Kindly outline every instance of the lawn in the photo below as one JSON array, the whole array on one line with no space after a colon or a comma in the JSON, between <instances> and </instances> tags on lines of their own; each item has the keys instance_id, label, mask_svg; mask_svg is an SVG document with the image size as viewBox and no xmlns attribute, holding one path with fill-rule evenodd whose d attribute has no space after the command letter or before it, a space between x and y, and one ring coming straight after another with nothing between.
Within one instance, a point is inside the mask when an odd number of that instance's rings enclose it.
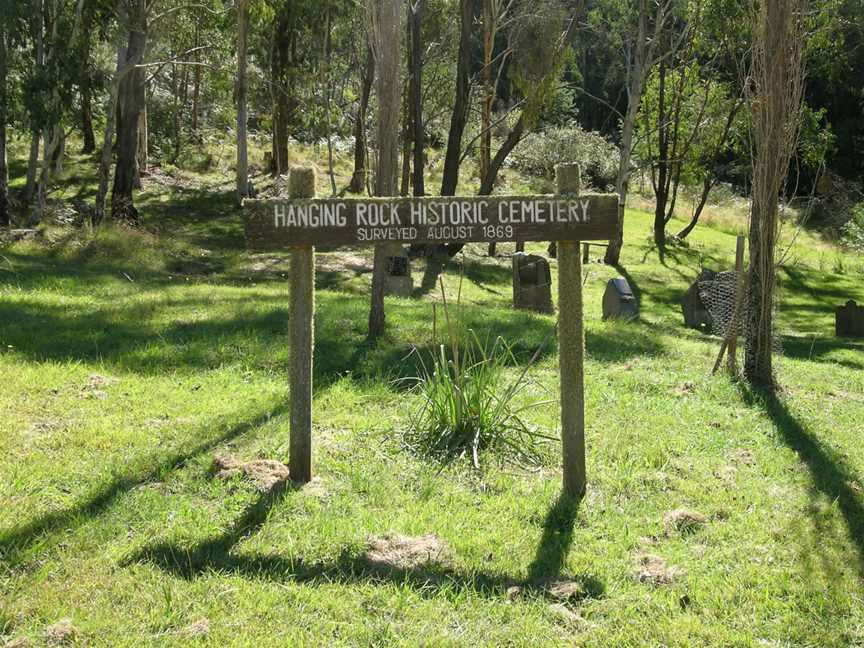
<instances>
[{"instance_id":1,"label":"lawn","mask_svg":"<svg viewBox=\"0 0 864 648\"><path fill-rule=\"evenodd\" d=\"M43 239L0 247L0 643L27 639L36 645L64 639L97 646L190 645L287 645L864 646L864 344L834 339L833 309L851 298L864 303L863 257L840 252L807 230L796 238L779 273L780 395L766 398L721 375L710 377L719 339L683 328L679 299L701 267L730 268L735 250L734 226L699 227L687 247L671 247L661 259L650 240L650 216L628 211L622 268L586 265L588 495L577 507L560 500L559 448L547 447L545 464L533 471L484 458L480 473L466 461L445 468L407 448L404 433L421 400L399 380L417 372L411 349L432 345L432 307L442 299L418 262L412 299L387 299L388 335L374 346L365 340L371 258L368 249L318 254L314 412L314 482L262 493L245 479L216 479L213 457L288 459L287 255L244 253L240 211L232 207L232 188L211 176L188 173L183 184L153 176L142 196L143 230L101 229L92 234L49 227ZM479 246L470 246L442 276L452 298L462 281L462 317L479 334L499 335L515 346L514 378L541 345L527 400L556 398L558 380L554 317L512 311L509 258L487 259ZM447 549L421 566L381 568L368 559L371 538L435 535ZM641 300L641 319L631 324L602 322L599 301L608 278L626 275ZM558 432L558 406L528 409L528 422L553 435ZM674 524L681 509L703 516L691 526Z\"/></svg>"}]
</instances>

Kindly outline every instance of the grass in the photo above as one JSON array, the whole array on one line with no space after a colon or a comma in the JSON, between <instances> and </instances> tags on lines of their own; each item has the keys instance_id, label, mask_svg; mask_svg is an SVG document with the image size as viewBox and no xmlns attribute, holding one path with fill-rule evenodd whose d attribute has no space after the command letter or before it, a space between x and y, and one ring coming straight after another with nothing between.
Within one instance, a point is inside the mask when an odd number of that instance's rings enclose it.
<instances>
[{"instance_id":1,"label":"grass","mask_svg":"<svg viewBox=\"0 0 864 648\"><path fill-rule=\"evenodd\" d=\"M219 176L184 173L180 185L153 177L140 198L146 231L100 230L94 237L50 229L53 245L23 242L0 250L0 642L21 638L44 644L47 626L68 617L87 645L300 645L864 646L864 445L864 344L833 339L833 308L851 298L864 301L861 258L830 249L808 232L801 234L780 273L781 396L769 400L722 377L708 377L719 341L682 328L678 299L702 265L731 266L735 244L727 229L697 228L689 248L670 248L662 261L650 241L650 215L628 212L627 245L619 270L592 263L586 267L588 495L578 508L558 500L560 473L555 460L532 472L490 466L480 475L464 464L442 467L405 451L401 439L422 397L400 389L398 380L418 373L405 359L411 348L432 346L431 306L439 299L418 271L413 299L388 299L388 335L376 346L365 341L370 255L368 249L319 254L314 410L316 483L263 495L241 481L220 482L211 475L213 454L287 459L287 257L244 253L240 215L231 205L231 188ZM463 275L463 320L483 339L500 336L513 345L515 358L504 374L515 379L554 329L554 317L512 311L509 261L487 259L471 245L442 277L450 293ZM367 538L388 533L436 534L453 548L452 562L425 570L369 571L363 559ZM608 278L626 275L641 301L641 319L631 324L602 322L599 301ZM524 402L547 400L558 392L557 346L551 343L528 373L533 385ZM635 558L646 551L687 572L670 585L653 586L634 579ZM679 507L700 511L710 522L694 533L665 535L662 516ZM560 576L580 584L566 614L544 595L543 582ZM525 422L556 435L558 407L526 409ZM209 619L209 632L196 638L189 626ZM65 173L86 175L87 162L79 159ZM507 588L521 583L524 595L511 600Z\"/></svg>"}]
</instances>

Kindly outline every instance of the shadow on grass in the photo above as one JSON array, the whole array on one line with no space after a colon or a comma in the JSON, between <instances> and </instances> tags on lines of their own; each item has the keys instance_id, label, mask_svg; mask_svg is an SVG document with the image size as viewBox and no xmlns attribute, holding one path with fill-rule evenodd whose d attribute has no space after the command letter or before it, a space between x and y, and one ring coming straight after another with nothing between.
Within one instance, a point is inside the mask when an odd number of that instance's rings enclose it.
<instances>
[{"instance_id":1,"label":"shadow on grass","mask_svg":"<svg viewBox=\"0 0 864 648\"><path fill-rule=\"evenodd\" d=\"M808 467L814 489L836 503L844 518L848 537L856 550L859 576L864 577L864 505L859 495L852 487L858 477L848 468L843 460L825 447L811 431L791 413L786 403L775 395L751 390L741 386L743 398L748 405L760 407L772 421L782 440L788 447L796 452L800 460ZM813 524L818 525L818 519Z\"/></svg>"},{"instance_id":2,"label":"shadow on grass","mask_svg":"<svg viewBox=\"0 0 864 648\"><path fill-rule=\"evenodd\" d=\"M26 524L0 533L0 558L10 565L16 564L21 553L49 533L80 526L101 514L122 495L143 484L166 479L166 475L183 467L186 463L219 445L234 439L284 413L288 408L279 405L249 420L233 426L214 436L201 441L197 435L191 435L194 442L162 456L155 455L146 464L146 468L138 472L132 472L116 477L108 483L95 489L78 503L68 508L46 514Z\"/></svg>"},{"instance_id":3,"label":"shadow on grass","mask_svg":"<svg viewBox=\"0 0 864 648\"><path fill-rule=\"evenodd\" d=\"M846 340L821 337L822 336L802 337L784 336L782 340L783 355L789 358L829 364L835 364L851 369L860 370L864 369L864 362L853 359L853 355L859 358L864 358L864 344ZM835 357L839 354L844 354L845 357Z\"/></svg>"},{"instance_id":4,"label":"shadow on grass","mask_svg":"<svg viewBox=\"0 0 864 648\"><path fill-rule=\"evenodd\" d=\"M433 561L417 568L404 568L371 561L364 554L345 548L334 561L306 563L301 557L293 559L273 554L242 554L231 551L243 539L258 531L265 523L271 511L294 489L293 484L283 486L260 496L225 533L186 548L166 543L146 547L125 561L124 565L149 563L177 577L189 580L213 572L253 579L265 579L277 582L296 582L318 584L376 582L410 586L425 596L432 596L445 589L469 589L487 596L504 597L509 587L520 586L522 595L533 596L544 595L551 580L559 572L568 549L577 505L556 503L550 511L547 525L527 580L514 579L505 575L474 571L463 573L444 563ZM606 587L595 576L583 575L570 579L578 588L569 594L570 601L603 597Z\"/></svg>"}]
</instances>

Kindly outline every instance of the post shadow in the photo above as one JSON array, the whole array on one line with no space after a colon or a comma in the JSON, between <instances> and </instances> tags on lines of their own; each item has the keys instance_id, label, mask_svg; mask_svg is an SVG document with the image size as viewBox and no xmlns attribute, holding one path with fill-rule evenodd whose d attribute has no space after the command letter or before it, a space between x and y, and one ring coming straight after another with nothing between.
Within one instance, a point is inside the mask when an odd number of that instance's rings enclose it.
<instances>
[{"instance_id":1,"label":"post shadow","mask_svg":"<svg viewBox=\"0 0 864 648\"><path fill-rule=\"evenodd\" d=\"M68 508L46 514L33 521L0 534L0 557L10 565L18 564L17 556L44 535L62 529L76 528L106 511L120 496L143 484L149 483L183 467L189 461L221 444L234 439L263 424L273 417L281 415L288 408L279 406L250 420L234 426L215 437L186 448L182 448L161 459L152 469L141 474L128 474L117 477L107 484L97 489L82 501Z\"/></svg>"},{"instance_id":2,"label":"post shadow","mask_svg":"<svg viewBox=\"0 0 864 648\"><path fill-rule=\"evenodd\" d=\"M864 578L864 505L851 484L855 481L856 477L840 458L831 454L820 442L789 410L786 404L773 393L757 391L742 387L745 402L749 405L756 405L762 408L774 424L780 435L781 440L791 449L795 451L802 462L808 467L811 477L813 488L837 503L844 519L849 539L854 546L857 554L859 576Z\"/></svg>"},{"instance_id":3,"label":"post shadow","mask_svg":"<svg viewBox=\"0 0 864 648\"><path fill-rule=\"evenodd\" d=\"M500 574L478 571L461 572L449 564L437 561L410 568L372 562L364 555L346 546L333 561L306 562L302 557L290 558L274 554L240 554L231 551L241 540L258 531L265 523L270 514L296 487L289 482L259 497L226 532L187 548L168 543L161 543L144 548L123 562L123 566L148 563L178 578L190 580L207 573L215 572L253 579L265 579L275 582L301 582L313 585L340 583L367 583L409 585L423 596L430 597L449 587L467 588L489 597L505 596L509 587L520 586L524 596L544 596L548 594L547 585L561 569L570 545L578 502L559 500L550 510L545 531L527 579L517 579ZM569 579L581 586L582 594L571 599L600 598L606 590L603 583L595 577L588 575Z\"/></svg>"}]
</instances>

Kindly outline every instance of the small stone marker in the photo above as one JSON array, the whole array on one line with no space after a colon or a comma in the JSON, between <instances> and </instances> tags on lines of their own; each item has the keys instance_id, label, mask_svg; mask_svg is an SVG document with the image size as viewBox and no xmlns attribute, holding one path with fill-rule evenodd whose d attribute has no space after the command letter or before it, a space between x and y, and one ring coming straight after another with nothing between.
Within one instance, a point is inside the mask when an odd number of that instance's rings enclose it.
<instances>
[{"instance_id":1,"label":"small stone marker","mask_svg":"<svg viewBox=\"0 0 864 648\"><path fill-rule=\"evenodd\" d=\"M841 337L845 337L864 338L864 306L859 306L854 300L850 300L842 307L836 309L835 328L836 336Z\"/></svg>"},{"instance_id":2,"label":"small stone marker","mask_svg":"<svg viewBox=\"0 0 864 648\"><path fill-rule=\"evenodd\" d=\"M633 292L625 278L616 278L609 281L603 297L603 320L620 319L629 320L638 319L639 315L638 303Z\"/></svg>"},{"instance_id":3,"label":"small stone marker","mask_svg":"<svg viewBox=\"0 0 864 648\"><path fill-rule=\"evenodd\" d=\"M512 257L513 279L513 299L515 308L523 310L530 310L545 313L554 313L551 288L552 284L549 262L541 256L528 254L519 252Z\"/></svg>"}]
</instances>

